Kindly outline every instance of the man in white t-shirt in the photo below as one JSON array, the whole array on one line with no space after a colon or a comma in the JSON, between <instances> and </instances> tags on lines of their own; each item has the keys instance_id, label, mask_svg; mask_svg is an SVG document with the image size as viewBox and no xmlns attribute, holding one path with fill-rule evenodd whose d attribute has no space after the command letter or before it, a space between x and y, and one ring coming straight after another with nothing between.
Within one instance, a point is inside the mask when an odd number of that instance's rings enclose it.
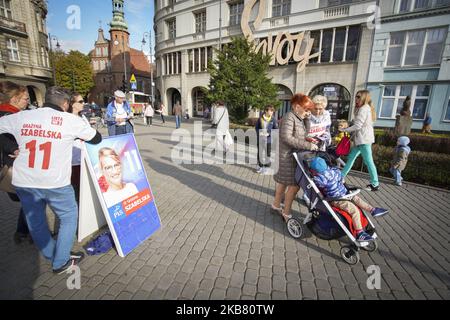
<instances>
[{"instance_id":1,"label":"man in white t-shirt","mask_svg":"<svg viewBox=\"0 0 450 320\"><path fill-rule=\"evenodd\" d=\"M46 102L43 108L19 113L0 118L0 133L11 133L15 138L19 146L19 154L14 163L12 182L21 201L34 243L37 245L44 257L51 260L54 273L63 273L82 260L84 254L71 252L77 227L78 210L73 189L70 182L71 172L71 160L72 150L75 139L82 139L89 143L96 144L101 142L101 135L87 123L80 118L68 112L70 96L62 89L57 87L52 87L47 90L46 97ZM47 224L46 215L46 205L50 206L60 220L60 226L57 241L53 239Z\"/></svg>"},{"instance_id":2,"label":"man in white t-shirt","mask_svg":"<svg viewBox=\"0 0 450 320\"><path fill-rule=\"evenodd\" d=\"M133 132L133 125L131 121L133 114L129 105L126 100L125 92L118 90L114 94L115 98L107 107L106 114L106 118L108 129L109 136L113 136L122 134L131 133Z\"/></svg>"}]
</instances>

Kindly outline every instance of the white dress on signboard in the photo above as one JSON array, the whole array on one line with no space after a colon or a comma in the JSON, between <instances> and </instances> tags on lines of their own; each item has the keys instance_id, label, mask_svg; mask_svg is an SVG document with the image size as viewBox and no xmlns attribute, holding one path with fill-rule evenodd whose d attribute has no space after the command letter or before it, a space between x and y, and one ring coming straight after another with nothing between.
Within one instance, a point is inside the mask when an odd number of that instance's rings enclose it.
<instances>
[{"instance_id":1,"label":"white dress on signboard","mask_svg":"<svg viewBox=\"0 0 450 320\"><path fill-rule=\"evenodd\" d=\"M117 190L107 189L109 190L102 194L108 209L109 208L135 195L139 192L137 188L134 183L127 183L123 189Z\"/></svg>"}]
</instances>

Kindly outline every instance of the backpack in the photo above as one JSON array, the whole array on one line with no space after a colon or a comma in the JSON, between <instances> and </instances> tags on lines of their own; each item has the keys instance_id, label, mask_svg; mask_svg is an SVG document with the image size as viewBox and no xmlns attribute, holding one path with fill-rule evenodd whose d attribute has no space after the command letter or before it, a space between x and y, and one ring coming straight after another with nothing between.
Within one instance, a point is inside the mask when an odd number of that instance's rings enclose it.
<instances>
[{"instance_id":1,"label":"backpack","mask_svg":"<svg viewBox=\"0 0 450 320\"><path fill-rule=\"evenodd\" d=\"M109 251L114 245L113 239L110 232L106 231L84 246L84 248L88 255L97 255L105 253Z\"/></svg>"}]
</instances>

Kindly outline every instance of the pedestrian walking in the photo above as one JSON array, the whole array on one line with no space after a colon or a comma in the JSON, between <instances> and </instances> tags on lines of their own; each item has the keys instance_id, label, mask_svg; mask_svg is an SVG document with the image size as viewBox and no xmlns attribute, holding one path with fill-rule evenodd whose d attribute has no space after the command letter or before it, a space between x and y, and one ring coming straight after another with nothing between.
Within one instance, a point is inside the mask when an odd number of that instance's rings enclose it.
<instances>
[{"instance_id":1,"label":"pedestrian walking","mask_svg":"<svg viewBox=\"0 0 450 320\"><path fill-rule=\"evenodd\" d=\"M174 105L174 110L176 125L176 129L180 128L181 126L182 110L182 106L181 106L179 101L178 100L175 106Z\"/></svg>"},{"instance_id":2,"label":"pedestrian walking","mask_svg":"<svg viewBox=\"0 0 450 320\"><path fill-rule=\"evenodd\" d=\"M81 139L89 143L97 144L101 142L101 135L81 118L67 112L69 108L70 97L62 88L50 87L46 92L44 108L18 113L0 118L0 133L9 133L14 136L19 146L19 153L13 167L13 178L12 182L21 201L27 222L34 242L45 258L51 261L54 273L64 273L82 260L85 255L81 252L71 252L77 227L78 210L73 188L70 183L71 156L74 140ZM57 239L53 239L47 224L46 211L47 204L60 219L60 226Z\"/></svg>"},{"instance_id":3,"label":"pedestrian walking","mask_svg":"<svg viewBox=\"0 0 450 320\"><path fill-rule=\"evenodd\" d=\"M106 119L108 128L108 132L109 136L112 136L129 133L133 133L133 125L132 121L133 115L132 111L126 99L125 95L122 91L118 90L114 94L114 100L109 103L107 107L106 114Z\"/></svg>"},{"instance_id":4,"label":"pedestrian walking","mask_svg":"<svg viewBox=\"0 0 450 320\"><path fill-rule=\"evenodd\" d=\"M144 115L146 119L147 125L152 125L152 121L154 114L154 110L151 104L146 104L145 111L144 110Z\"/></svg>"},{"instance_id":5,"label":"pedestrian walking","mask_svg":"<svg viewBox=\"0 0 450 320\"><path fill-rule=\"evenodd\" d=\"M161 101L160 106L160 107L158 111L159 111L163 125L165 122L164 114L165 110L165 107L163 103Z\"/></svg>"},{"instance_id":6,"label":"pedestrian walking","mask_svg":"<svg viewBox=\"0 0 450 320\"><path fill-rule=\"evenodd\" d=\"M229 115L228 110L225 106L223 101L218 101L216 111L214 115L213 123L216 129L216 133L215 138L216 138L215 149L215 155L218 156L221 152L223 157L223 151L227 151L228 149L226 141L226 137L229 132Z\"/></svg>"},{"instance_id":7,"label":"pedestrian walking","mask_svg":"<svg viewBox=\"0 0 450 320\"><path fill-rule=\"evenodd\" d=\"M257 173L266 174L272 173L269 170L271 164L270 160L272 145L272 140L271 135L273 129L278 129L278 125L274 115L275 108L270 105L265 107L264 111L261 115L256 124L255 127L257 134L257 160L258 162Z\"/></svg>"},{"instance_id":8,"label":"pedestrian walking","mask_svg":"<svg viewBox=\"0 0 450 320\"><path fill-rule=\"evenodd\" d=\"M363 160L368 169L370 177L370 184L364 189L368 191L375 191L379 190L379 184L377 170L372 157L372 145L375 141L373 123L376 118L375 110L368 90L362 90L357 92L355 102L355 118L352 126L340 129L341 132L353 133L355 146L351 150L347 158L347 162L342 171L344 179L353 166L356 159L359 155L362 155Z\"/></svg>"},{"instance_id":9,"label":"pedestrian walking","mask_svg":"<svg viewBox=\"0 0 450 320\"><path fill-rule=\"evenodd\" d=\"M412 149L407 145L410 143L410 139L406 136L400 136L397 141L397 145L394 150L394 157L392 163L391 161L391 166L390 171L393 176L395 180L395 185L401 186L403 178L402 179L401 173L405 168L408 161L408 157Z\"/></svg>"}]
</instances>

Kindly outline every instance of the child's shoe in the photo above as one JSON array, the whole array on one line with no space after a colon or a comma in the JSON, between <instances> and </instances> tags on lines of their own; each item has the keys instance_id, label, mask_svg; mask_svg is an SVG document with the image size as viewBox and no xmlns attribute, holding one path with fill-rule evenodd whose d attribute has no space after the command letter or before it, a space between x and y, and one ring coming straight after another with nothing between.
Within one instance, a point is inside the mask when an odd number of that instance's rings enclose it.
<instances>
[{"instance_id":1,"label":"child's shoe","mask_svg":"<svg viewBox=\"0 0 450 320\"><path fill-rule=\"evenodd\" d=\"M363 231L361 231L361 232L357 234L357 239L355 239L359 242L365 242L374 241L374 238L367 233Z\"/></svg>"},{"instance_id":2,"label":"child's shoe","mask_svg":"<svg viewBox=\"0 0 450 320\"><path fill-rule=\"evenodd\" d=\"M373 210L372 208L371 215L374 217L379 217L384 215L388 213L388 210L383 208L374 208Z\"/></svg>"}]
</instances>

